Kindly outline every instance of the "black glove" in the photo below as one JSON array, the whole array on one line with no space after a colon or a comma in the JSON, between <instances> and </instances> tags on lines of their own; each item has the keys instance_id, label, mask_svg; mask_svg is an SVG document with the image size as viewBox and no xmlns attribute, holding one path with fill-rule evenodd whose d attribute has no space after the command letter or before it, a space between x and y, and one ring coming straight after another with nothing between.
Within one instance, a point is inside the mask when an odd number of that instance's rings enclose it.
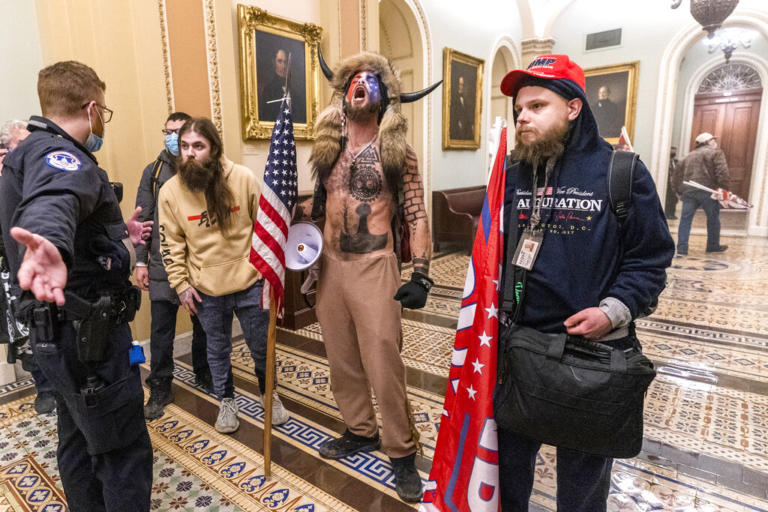
<instances>
[{"instance_id":1,"label":"black glove","mask_svg":"<svg viewBox=\"0 0 768 512\"><path fill-rule=\"evenodd\" d=\"M410 309L418 309L423 307L426 303L428 293L434 282L427 276L417 272L412 272L411 281L400 287L393 299L400 301L403 306Z\"/></svg>"}]
</instances>

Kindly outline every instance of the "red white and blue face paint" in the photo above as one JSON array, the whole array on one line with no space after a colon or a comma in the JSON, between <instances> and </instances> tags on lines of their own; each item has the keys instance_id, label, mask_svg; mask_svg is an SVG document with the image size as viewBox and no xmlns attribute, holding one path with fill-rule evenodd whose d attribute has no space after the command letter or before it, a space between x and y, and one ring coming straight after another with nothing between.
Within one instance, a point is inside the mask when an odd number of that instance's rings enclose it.
<instances>
[{"instance_id":1,"label":"red white and blue face paint","mask_svg":"<svg viewBox=\"0 0 768 512\"><path fill-rule=\"evenodd\" d=\"M364 98L363 90L368 95L368 104L377 104L381 102L381 90L379 80L375 74L367 71L363 71L357 73L352 79L346 92L345 98L347 103L351 103L356 98Z\"/></svg>"}]
</instances>

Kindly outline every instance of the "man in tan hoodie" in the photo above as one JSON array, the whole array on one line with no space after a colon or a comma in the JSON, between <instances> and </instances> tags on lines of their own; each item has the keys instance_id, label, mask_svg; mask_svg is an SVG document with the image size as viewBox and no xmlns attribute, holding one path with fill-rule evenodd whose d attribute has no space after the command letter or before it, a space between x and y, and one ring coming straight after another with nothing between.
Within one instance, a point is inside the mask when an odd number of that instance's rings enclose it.
<instances>
[{"instance_id":1,"label":"man in tan hoodie","mask_svg":"<svg viewBox=\"0 0 768 512\"><path fill-rule=\"evenodd\" d=\"M269 313L261 308L260 300L263 278L249 260L254 222L257 213L260 188L256 177L252 171L223 157L221 140L213 123L208 118L194 118L187 121L179 132L180 156L177 175L169 180L159 193L159 230L162 259L171 285L178 295L182 306L199 319L208 339L207 353L215 392L222 401L215 427L221 433L232 433L239 427L230 358L233 313L237 315L253 359L262 395L265 391L266 346ZM288 415L275 392L273 402L273 424L282 424L288 420Z\"/></svg>"}]
</instances>

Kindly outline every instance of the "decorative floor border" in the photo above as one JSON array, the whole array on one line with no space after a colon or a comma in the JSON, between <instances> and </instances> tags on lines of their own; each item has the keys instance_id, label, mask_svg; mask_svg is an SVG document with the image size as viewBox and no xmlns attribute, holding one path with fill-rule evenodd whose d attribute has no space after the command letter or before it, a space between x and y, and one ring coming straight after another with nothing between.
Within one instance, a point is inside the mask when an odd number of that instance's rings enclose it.
<instances>
[{"instance_id":1,"label":"decorative floor border","mask_svg":"<svg viewBox=\"0 0 768 512\"><path fill-rule=\"evenodd\" d=\"M375 488L396 498L393 473L388 458L380 451L357 454L334 461L322 460L354 477L363 477L367 483ZM320 444L339 435L335 432L292 413L286 424L271 427L273 435L297 447L306 453L316 456ZM241 389L236 389L236 400L239 410L239 416L263 428L264 409L254 395ZM189 366L177 360L174 371L174 378L194 393L204 397L210 402L218 404L218 400L214 396L203 392L194 386L195 374ZM424 482L428 475L420 472L421 477ZM144 365L148 370L148 365Z\"/></svg>"},{"instance_id":2,"label":"decorative floor border","mask_svg":"<svg viewBox=\"0 0 768 512\"><path fill-rule=\"evenodd\" d=\"M268 480L264 474L264 461L261 455L232 438L218 433L213 428L177 406L172 404L167 407L165 416L148 424L154 446L169 456L233 503L245 510L253 510L254 504L261 509L282 512L355 512L352 508L273 462L271 466L273 476Z\"/></svg>"}]
</instances>

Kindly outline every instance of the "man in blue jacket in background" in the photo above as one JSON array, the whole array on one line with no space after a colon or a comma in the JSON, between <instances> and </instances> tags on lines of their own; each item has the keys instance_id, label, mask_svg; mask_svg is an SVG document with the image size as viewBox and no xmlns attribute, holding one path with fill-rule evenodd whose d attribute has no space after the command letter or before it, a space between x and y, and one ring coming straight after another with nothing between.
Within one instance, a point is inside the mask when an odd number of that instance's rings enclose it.
<instances>
[{"instance_id":1,"label":"man in blue jacket in background","mask_svg":"<svg viewBox=\"0 0 768 512\"><path fill-rule=\"evenodd\" d=\"M622 349L633 346L634 332L630 324L653 304L665 285L665 271L674 256L674 247L653 181L644 164L637 162L631 186L631 205L627 217L621 223L610 207L607 176L613 148L599 136L597 125L585 97L585 72L565 55L546 55L535 58L527 70L513 70L502 79L501 92L515 99L516 145L512 159L520 164L508 168L504 207L505 231L518 228L521 252L538 246L521 260L527 270L514 322L547 333L567 333ZM557 451L557 508L559 512L605 512L613 459L559 447ZM541 443L506 429L498 428L502 509L506 512L527 511L533 482L535 461ZM505 247L506 259L515 256L515 247Z\"/></svg>"}]
</instances>

